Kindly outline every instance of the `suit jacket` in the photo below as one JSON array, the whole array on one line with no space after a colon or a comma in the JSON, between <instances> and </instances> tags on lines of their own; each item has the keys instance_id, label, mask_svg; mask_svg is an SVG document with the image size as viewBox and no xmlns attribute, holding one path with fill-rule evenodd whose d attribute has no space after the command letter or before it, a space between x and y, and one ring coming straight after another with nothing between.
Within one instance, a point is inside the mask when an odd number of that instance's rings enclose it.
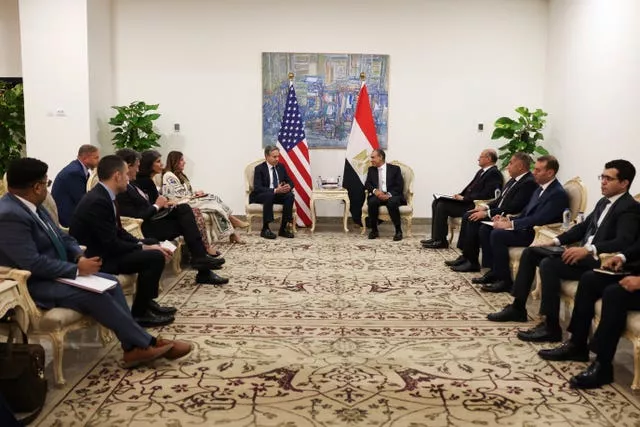
<instances>
[{"instance_id":1,"label":"suit jacket","mask_svg":"<svg viewBox=\"0 0 640 427\"><path fill-rule=\"evenodd\" d=\"M116 197L119 207L119 213L123 216L143 219L145 221L150 220L158 211L151 201L149 195L147 200L140 192L141 190L144 194L148 194L137 186L138 181L137 180L130 183L127 187L127 191L119 194Z\"/></svg>"},{"instance_id":2,"label":"suit jacket","mask_svg":"<svg viewBox=\"0 0 640 427\"><path fill-rule=\"evenodd\" d=\"M606 198L601 198L596 205L593 212L583 221L557 237L562 245L583 241L590 229L597 229L592 242L596 246L598 253L618 252L627 248L635 241L640 225L640 206L629 193L626 193L615 201L608 211L600 226L595 228L598 220L593 213L603 209Z\"/></svg>"},{"instance_id":3,"label":"suit jacket","mask_svg":"<svg viewBox=\"0 0 640 427\"><path fill-rule=\"evenodd\" d=\"M386 180L387 192L394 196L400 196L404 202L404 196L403 192L404 188L404 181L402 176L400 167L392 164L386 163ZM372 194L374 189L377 189L379 185L379 176L377 168L374 165L368 168L365 184L365 190L370 194Z\"/></svg>"},{"instance_id":4,"label":"suit jacket","mask_svg":"<svg viewBox=\"0 0 640 427\"><path fill-rule=\"evenodd\" d=\"M531 172L528 172L512 185L505 194L504 186L503 188L501 196L488 204L489 210L489 217L493 217L494 215L509 214L516 214L522 212L522 211L528 203L533 193L538 187Z\"/></svg>"},{"instance_id":5,"label":"suit jacket","mask_svg":"<svg viewBox=\"0 0 640 427\"><path fill-rule=\"evenodd\" d=\"M254 173L253 190L249 195L250 203L254 203L255 198L259 195L266 192L273 193L274 189L270 188L270 178L268 165L265 161L255 167ZM276 172L280 181L284 181L289 184L292 189L294 188L294 184L288 175L283 165L279 163L276 166ZM276 186L278 183L275 183Z\"/></svg>"},{"instance_id":6,"label":"suit jacket","mask_svg":"<svg viewBox=\"0 0 640 427\"><path fill-rule=\"evenodd\" d=\"M79 243L87 247L86 257L101 256L104 262L117 259L125 254L142 249L138 239L119 226L113 203L108 192L101 184L97 184L79 203L71 221L70 234L77 239Z\"/></svg>"},{"instance_id":7,"label":"suit jacket","mask_svg":"<svg viewBox=\"0 0 640 427\"><path fill-rule=\"evenodd\" d=\"M459 194L463 197L464 201L485 200L495 198L495 190L502 188L504 181L503 175L495 165L488 169L476 180L477 175L481 172L477 172L476 176Z\"/></svg>"},{"instance_id":8,"label":"suit jacket","mask_svg":"<svg viewBox=\"0 0 640 427\"><path fill-rule=\"evenodd\" d=\"M84 171L83 166L79 160L74 160L60 171L54 180L51 192L57 206L60 224L65 227L69 226L73 213L77 205L86 192L87 178Z\"/></svg>"},{"instance_id":9,"label":"suit jacket","mask_svg":"<svg viewBox=\"0 0 640 427\"><path fill-rule=\"evenodd\" d=\"M537 225L543 225L562 221L563 211L569 207L568 195L558 180L555 179L540 196L542 187L538 187L533 194L529 202L520 215L513 219L513 225L515 230L531 229Z\"/></svg>"},{"instance_id":10,"label":"suit jacket","mask_svg":"<svg viewBox=\"0 0 640 427\"><path fill-rule=\"evenodd\" d=\"M49 295L55 291L51 285L58 278L75 278L77 273L77 265L74 261L82 252L76 241L56 225L44 208L40 207L52 230L59 238L66 252L67 260L62 260L58 253L51 237L38 217L23 203L13 195L9 193L0 199L0 265L31 271L31 275L27 283L33 298L40 307L49 308L54 307L55 295Z\"/></svg>"},{"instance_id":11,"label":"suit jacket","mask_svg":"<svg viewBox=\"0 0 640 427\"><path fill-rule=\"evenodd\" d=\"M133 183L137 187L141 189L148 197L149 202L153 205L159 196L158 190L152 178L149 176L138 175ZM122 213L122 215L127 216L131 216L126 214Z\"/></svg>"}]
</instances>

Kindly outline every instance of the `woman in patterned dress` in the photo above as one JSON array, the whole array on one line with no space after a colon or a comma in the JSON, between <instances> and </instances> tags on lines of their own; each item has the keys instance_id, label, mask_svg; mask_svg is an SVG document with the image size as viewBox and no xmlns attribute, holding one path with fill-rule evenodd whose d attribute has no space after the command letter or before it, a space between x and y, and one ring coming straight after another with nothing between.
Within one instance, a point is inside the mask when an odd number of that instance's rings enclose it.
<instances>
[{"instance_id":1,"label":"woman in patterned dress","mask_svg":"<svg viewBox=\"0 0 640 427\"><path fill-rule=\"evenodd\" d=\"M183 154L178 151L173 151L168 154L166 167L164 171L162 182L162 194L170 200L187 200L193 209L198 209L205 215L209 215L216 234L217 234L219 239L228 237L230 242L235 243L245 243L239 237L234 228L246 228L249 224L233 216L230 207L225 204L218 195L208 194L201 191L194 191L187 177L184 173L185 161Z\"/></svg>"}]
</instances>

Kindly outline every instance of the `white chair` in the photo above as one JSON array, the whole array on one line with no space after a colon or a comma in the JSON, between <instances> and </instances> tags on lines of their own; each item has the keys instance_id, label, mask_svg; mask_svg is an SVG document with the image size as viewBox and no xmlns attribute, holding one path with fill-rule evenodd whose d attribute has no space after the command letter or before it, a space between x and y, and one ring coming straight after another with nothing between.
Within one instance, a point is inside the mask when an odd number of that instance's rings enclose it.
<instances>
[{"instance_id":1,"label":"white chair","mask_svg":"<svg viewBox=\"0 0 640 427\"><path fill-rule=\"evenodd\" d=\"M261 218L263 217L263 205L259 203L250 203L249 196L253 190L253 186L255 167L264 161L264 159L260 159L250 163L246 166L244 171L245 183L245 199L246 197L245 207L246 219L249 224L247 232L249 234L251 233L252 225L252 220L254 217ZM273 209L274 219L278 219L282 217L283 207L281 204L274 204ZM297 210L294 203L292 217L293 215L293 231L296 231Z\"/></svg>"},{"instance_id":2,"label":"white chair","mask_svg":"<svg viewBox=\"0 0 640 427\"><path fill-rule=\"evenodd\" d=\"M398 161L391 161L389 163L400 167L404 183L403 194L407 204L399 207L401 220L405 222L407 234L410 238L412 235L413 203L413 189L414 173L411 167ZM388 210L386 206L379 206L379 216L380 220L391 221ZM365 190L365 198L362 209L361 222L364 226L368 213L367 193ZM365 234L366 227L362 226L361 229L361 234Z\"/></svg>"}]
</instances>

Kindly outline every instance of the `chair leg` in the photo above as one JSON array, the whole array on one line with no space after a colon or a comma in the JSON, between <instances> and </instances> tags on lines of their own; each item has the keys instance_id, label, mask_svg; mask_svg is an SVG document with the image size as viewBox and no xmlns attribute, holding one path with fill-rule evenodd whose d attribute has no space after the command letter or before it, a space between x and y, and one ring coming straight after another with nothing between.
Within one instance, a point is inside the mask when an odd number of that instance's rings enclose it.
<instances>
[{"instance_id":1,"label":"chair leg","mask_svg":"<svg viewBox=\"0 0 640 427\"><path fill-rule=\"evenodd\" d=\"M252 215L248 213L246 215L246 219L249 225L248 226L247 230L247 234L251 234L252 230L252 223L253 215Z\"/></svg>"},{"instance_id":2,"label":"chair leg","mask_svg":"<svg viewBox=\"0 0 640 427\"><path fill-rule=\"evenodd\" d=\"M631 387L632 390L640 390L640 337L633 337L632 341L634 349L634 376L633 381Z\"/></svg>"},{"instance_id":3,"label":"chair leg","mask_svg":"<svg viewBox=\"0 0 640 427\"><path fill-rule=\"evenodd\" d=\"M109 329L101 325L98 326L101 342L103 346L107 346L109 344L114 340L115 336L112 330Z\"/></svg>"},{"instance_id":4,"label":"chair leg","mask_svg":"<svg viewBox=\"0 0 640 427\"><path fill-rule=\"evenodd\" d=\"M408 237L412 237L412 218L410 217L406 217L407 229L407 233Z\"/></svg>"},{"instance_id":5,"label":"chair leg","mask_svg":"<svg viewBox=\"0 0 640 427\"><path fill-rule=\"evenodd\" d=\"M366 230L366 217L363 213L361 216L361 235L364 235Z\"/></svg>"},{"instance_id":6,"label":"chair leg","mask_svg":"<svg viewBox=\"0 0 640 427\"><path fill-rule=\"evenodd\" d=\"M50 332L49 337L52 344L53 352L53 359L54 381L57 387L61 387L65 385L66 381L63 374L63 366L62 362L64 353L64 333L60 331Z\"/></svg>"}]
</instances>

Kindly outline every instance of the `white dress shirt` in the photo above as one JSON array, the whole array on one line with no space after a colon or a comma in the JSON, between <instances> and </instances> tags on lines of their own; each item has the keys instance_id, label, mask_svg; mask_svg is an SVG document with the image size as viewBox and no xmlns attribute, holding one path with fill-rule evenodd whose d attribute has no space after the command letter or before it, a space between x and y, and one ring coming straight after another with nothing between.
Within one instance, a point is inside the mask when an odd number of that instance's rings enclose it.
<instances>
[{"instance_id":1,"label":"white dress shirt","mask_svg":"<svg viewBox=\"0 0 640 427\"><path fill-rule=\"evenodd\" d=\"M386 194L387 190L387 170L386 163L385 163L376 169L378 169L378 175L379 187L378 185L379 190Z\"/></svg>"}]
</instances>

